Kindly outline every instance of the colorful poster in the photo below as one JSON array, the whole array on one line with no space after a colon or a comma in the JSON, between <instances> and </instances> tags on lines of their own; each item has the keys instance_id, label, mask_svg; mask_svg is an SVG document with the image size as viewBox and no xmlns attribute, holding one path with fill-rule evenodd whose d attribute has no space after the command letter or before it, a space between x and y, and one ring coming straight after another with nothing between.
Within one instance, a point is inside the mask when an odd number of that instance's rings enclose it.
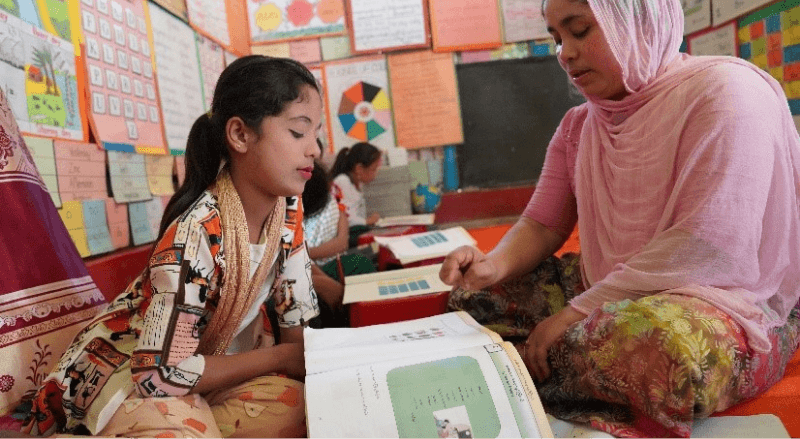
<instances>
[{"instance_id":1,"label":"colorful poster","mask_svg":"<svg viewBox=\"0 0 800 439\"><path fill-rule=\"evenodd\" d=\"M539 0L501 0L504 34L506 43L526 41L548 38L551 37L547 30L547 26L541 11L542 2Z\"/></svg>"},{"instance_id":2,"label":"colorful poster","mask_svg":"<svg viewBox=\"0 0 800 439\"><path fill-rule=\"evenodd\" d=\"M328 63L324 67L324 74L326 82L328 106L330 117L328 124L333 143L333 151L337 151L345 147L349 147L358 142L368 142L383 149L395 148L395 138L392 117L392 107L389 92L389 84L385 57L380 56Z\"/></svg>"},{"instance_id":3,"label":"colorful poster","mask_svg":"<svg viewBox=\"0 0 800 439\"><path fill-rule=\"evenodd\" d=\"M281 42L277 43L258 45L251 48L253 54L267 56L272 57L276 57L287 58L291 56L289 42Z\"/></svg>"},{"instance_id":4,"label":"colorful poster","mask_svg":"<svg viewBox=\"0 0 800 439\"><path fill-rule=\"evenodd\" d=\"M231 44L231 40L228 28L228 19L225 1L215 0L186 0L189 22L197 29L220 44L227 46Z\"/></svg>"},{"instance_id":5,"label":"colorful poster","mask_svg":"<svg viewBox=\"0 0 800 439\"><path fill-rule=\"evenodd\" d=\"M106 171L106 153L94 144L79 142L58 141L54 142L56 165L58 173L59 189L63 201L94 199L103 199L107 197Z\"/></svg>"},{"instance_id":6,"label":"colorful poster","mask_svg":"<svg viewBox=\"0 0 800 439\"><path fill-rule=\"evenodd\" d=\"M69 17L69 7L65 0L0 0L0 11L4 11L21 19L27 23L44 30L64 40L72 40L72 30Z\"/></svg>"},{"instance_id":7,"label":"colorful poster","mask_svg":"<svg viewBox=\"0 0 800 439\"><path fill-rule=\"evenodd\" d=\"M453 53L436 54L431 51L415 51L388 55L387 59L392 90L395 125L398 146L409 148L419 148L464 143Z\"/></svg>"},{"instance_id":8,"label":"colorful poster","mask_svg":"<svg viewBox=\"0 0 800 439\"><path fill-rule=\"evenodd\" d=\"M155 91L155 77L153 69L152 47L148 32L144 0L99 0L95 1L81 1L81 17L85 46L85 61L89 84L90 122L99 142L105 149L118 151L161 154L165 152L165 144L161 123L161 112Z\"/></svg>"},{"instance_id":9,"label":"colorful poster","mask_svg":"<svg viewBox=\"0 0 800 439\"><path fill-rule=\"evenodd\" d=\"M222 48L216 43L198 34L195 34L202 84L204 107L206 111L210 110L214 91L218 79L225 67L224 52Z\"/></svg>"},{"instance_id":10,"label":"colorful poster","mask_svg":"<svg viewBox=\"0 0 800 439\"><path fill-rule=\"evenodd\" d=\"M62 207L62 201L59 193L53 139L24 136L25 143L29 150L41 177L44 182L51 197L57 208Z\"/></svg>"},{"instance_id":11,"label":"colorful poster","mask_svg":"<svg viewBox=\"0 0 800 439\"><path fill-rule=\"evenodd\" d=\"M164 119L164 128L169 149L173 155L182 154L185 150L189 132L193 124L199 116L206 112L203 100L201 70L195 40L195 33L189 26L157 6L150 7L155 50L156 68L158 75L158 88Z\"/></svg>"},{"instance_id":12,"label":"colorful poster","mask_svg":"<svg viewBox=\"0 0 800 439\"><path fill-rule=\"evenodd\" d=\"M684 35L688 35L711 26L711 0L681 0L685 18Z\"/></svg>"},{"instance_id":13,"label":"colorful poster","mask_svg":"<svg viewBox=\"0 0 800 439\"><path fill-rule=\"evenodd\" d=\"M39 136L79 140L83 140L84 136L75 61L74 44L70 41L61 39L47 33L15 16L0 12L0 84L8 99L21 131Z\"/></svg>"},{"instance_id":14,"label":"colorful poster","mask_svg":"<svg viewBox=\"0 0 800 439\"><path fill-rule=\"evenodd\" d=\"M712 2L712 25L717 26L762 6L772 2L774 0L716 0ZM781 1L785 6L789 3L792 7L797 4L794 2Z\"/></svg>"},{"instance_id":15,"label":"colorful poster","mask_svg":"<svg viewBox=\"0 0 800 439\"><path fill-rule=\"evenodd\" d=\"M344 0L246 0L250 29L250 38L252 43L259 43L345 33L345 27Z\"/></svg>"},{"instance_id":16,"label":"colorful poster","mask_svg":"<svg viewBox=\"0 0 800 439\"><path fill-rule=\"evenodd\" d=\"M114 151L108 151L107 154L112 193L115 200L120 203L125 203L152 199L152 196L148 186L144 155L127 153Z\"/></svg>"},{"instance_id":17,"label":"colorful poster","mask_svg":"<svg viewBox=\"0 0 800 439\"><path fill-rule=\"evenodd\" d=\"M353 41L353 51L358 53L413 48L429 47L430 43L427 30L426 13L425 5L423 0L348 0L350 13L348 17Z\"/></svg>"},{"instance_id":18,"label":"colorful poster","mask_svg":"<svg viewBox=\"0 0 800 439\"><path fill-rule=\"evenodd\" d=\"M737 56L737 28L735 22L731 22L719 28L713 29L688 37L688 53L697 56Z\"/></svg>"},{"instance_id":19,"label":"colorful poster","mask_svg":"<svg viewBox=\"0 0 800 439\"><path fill-rule=\"evenodd\" d=\"M791 111L794 116L800 116L800 6L795 2L778 2L742 18L738 23L739 56L753 63L773 76L783 85Z\"/></svg>"}]
</instances>

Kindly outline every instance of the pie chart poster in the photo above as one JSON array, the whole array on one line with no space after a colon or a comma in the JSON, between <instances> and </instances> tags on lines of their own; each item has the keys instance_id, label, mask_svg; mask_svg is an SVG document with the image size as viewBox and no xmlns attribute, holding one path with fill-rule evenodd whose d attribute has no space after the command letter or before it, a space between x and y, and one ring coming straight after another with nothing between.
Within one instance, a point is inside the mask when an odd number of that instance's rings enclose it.
<instances>
[{"instance_id":1,"label":"pie chart poster","mask_svg":"<svg viewBox=\"0 0 800 439\"><path fill-rule=\"evenodd\" d=\"M396 147L388 82L387 62L384 56L364 58L346 62L326 64L325 68L330 130L335 152L360 142L368 142L384 150Z\"/></svg>"}]
</instances>

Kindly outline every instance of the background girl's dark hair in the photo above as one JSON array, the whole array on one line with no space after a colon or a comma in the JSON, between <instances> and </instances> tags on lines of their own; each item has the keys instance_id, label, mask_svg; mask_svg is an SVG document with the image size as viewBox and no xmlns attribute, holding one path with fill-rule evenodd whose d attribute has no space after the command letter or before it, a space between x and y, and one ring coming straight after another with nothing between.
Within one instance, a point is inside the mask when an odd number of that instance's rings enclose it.
<instances>
[{"instance_id":1,"label":"background girl's dark hair","mask_svg":"<svg viewBox=\"0 0 800 439\"><path fill-rule=\"evenodd\" d=\"M315 161L311 178L307 181L302 195L303 211L304 218L311 217L322 211L327 204L331 196L330 189L330 180L326 171L320 161ZM322 143L317 138L317 143L322 154L324 150Z\"/></svg>"},{"instance_id":2,"label":"background girl's dark hair","mask_svg":"<svg viewBox=\"0 0 800 439\"><path fill-rule=\"evenodd\" d=\"M367 168L381 158L381 151L373 145L365 142L360 142L349 148L344 148L338 153L331 170L331 178L335 178L340 174L346 174L352 171L358 163Z\"/></svg>"},{"instance_id":3,"label":"background girl's dark hair","mask_svg":"<svg viewBox=\"0 0 800 439\"><path fill-rule=\"evenodd\" d=\"M190 207L196 200L215 180L222 161L230 159L225 134L225 127L230 118L239 116L249 128L261 135L260 125L264 117L280 115L288 103L301 97L301 86L308 85L319 91L316 79L306 67L292 59L266 57L261 55L252 55L237 59L222 72L216 85L210 112L202 115L194 122L188 137L185 155L186 176L184 182L171 198L162 217L158 240L162 237L169 224Z\"/></svg>"}]
</instances>

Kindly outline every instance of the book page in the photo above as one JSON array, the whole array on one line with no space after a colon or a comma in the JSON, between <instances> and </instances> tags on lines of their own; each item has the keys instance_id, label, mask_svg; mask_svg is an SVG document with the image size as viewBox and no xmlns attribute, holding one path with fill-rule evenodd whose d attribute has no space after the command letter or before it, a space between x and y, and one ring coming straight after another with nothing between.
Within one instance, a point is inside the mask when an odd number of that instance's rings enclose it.
<instances>
[{"instance_id":1,"label":"book page","mask_svg":"<svg viewBox=\"0 0 800 439\"><path fill-rule=\"evenodd\" d=\"M444 256L459 247L465 245L475 245L476 241L462 226L447 229L397 237L375 237L375 242L388 248L402 264Z\"/></svg>"},{"instance_id":2,"label":"book page","mask_svg":"<svg viewBox=\"0 0 800 439\"><path fill-rule=\"evenodd\" d=\"M409 352L418 353L440 351L444 348L455 348L488 344L503 341L496 333L484 328L465 312L453 312L415 320L356 328L331 328L319 330L308 328L304 329L305 353L307 376L335 369L408 356Z\"/></svg>"},{"instance_id":3,"label":"book page","mask_svg":"<svg viewBox=\"0 0 800 439\"><path fill-rule=\"evenodd\" d=\"M440 264L397 270L393 270L346 277L343 304L356 303L415 296L450 291L451 287L445 284L439 279Z\"/></svg>"},{"instance_id":4,"label":"book page","mask_svg":"<svg viewBox=\"0 0 800 439\"><path fill-rule=\"evenodd\" d=\"M523 371L521 376L509 353L516 350L508 342L457 349L447 349L419 354L412 357L377 362L305 377L309 437L553 437L527 371Z\"/></svg>"}]
</instances>

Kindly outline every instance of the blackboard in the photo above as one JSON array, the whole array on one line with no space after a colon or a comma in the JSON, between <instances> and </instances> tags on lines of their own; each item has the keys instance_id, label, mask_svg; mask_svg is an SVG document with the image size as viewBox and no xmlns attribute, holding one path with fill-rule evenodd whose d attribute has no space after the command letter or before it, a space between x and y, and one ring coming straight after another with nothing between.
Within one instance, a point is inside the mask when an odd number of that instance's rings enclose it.
<instances>
[{"instance_id":1,"label":"blackboard","mask_svg":"<svg viewBox=\"0 0 800 439\"><path fill-rule=\"evenodd\" d=\"M570 86L565 73L554 56L550 56L457 65L456 69L464 132L464 143L457 146L456 152L461 188L487 188L535 183L539 177L548 144L565 113L571 108L585 101L578 91Z\"/></svg>"}]
</instances>

